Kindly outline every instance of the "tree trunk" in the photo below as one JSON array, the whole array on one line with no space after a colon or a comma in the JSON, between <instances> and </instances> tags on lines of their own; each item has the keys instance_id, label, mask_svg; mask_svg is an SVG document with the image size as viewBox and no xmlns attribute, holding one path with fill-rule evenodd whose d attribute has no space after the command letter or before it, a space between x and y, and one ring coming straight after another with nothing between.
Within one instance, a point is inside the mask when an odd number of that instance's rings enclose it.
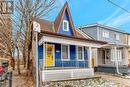
<instances>
[{"instance_id":1,"label":"tree trunk","mask_svg":"<svg viewBox=\"0 0 130 87\"><path fill-rule=\"evenodd\" d=\"M26 53L24 52L26 52L24 48L23 52L23 56L24 68L26 68Z\"/></svg>"},{"instance_id":2,"label":"tree trunk","mask_svg":"<svg viewBox=\"0 0 130 87\"><path fill-rule=\"evenodd\" d=\"M18 75L20 75L21 74L20 69L20 64L19 55L19 51L18 47L16 47L18 55L17 61L17 65Z\"/></svg>"},{"instance_id":3,"label":"tree trunk","mask_svg":"<svg viewBox=\"0 0 130 87\"><path fill-rule=\"evenodd\" d=\"M14 71L15 69L15 61L13 57L11 55L11 65L13 68Z\"/></svg>"}]
</instances>

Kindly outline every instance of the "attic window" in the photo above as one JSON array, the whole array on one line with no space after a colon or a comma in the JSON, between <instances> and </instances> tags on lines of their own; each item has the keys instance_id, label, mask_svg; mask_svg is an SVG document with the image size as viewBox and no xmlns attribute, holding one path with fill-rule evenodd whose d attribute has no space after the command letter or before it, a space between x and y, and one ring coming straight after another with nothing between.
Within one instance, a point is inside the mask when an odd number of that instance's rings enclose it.
<instances>
[{"instance_id":1,"label":"attic window","mask_svg":"<svg viewBox=\"0 0 130 87\"><path fill-rule=\"evenodd\" d=\"M63 20L63 29L64 31L68 31L69 29L69 25L67 20Z\"/></svg>"}]
</instances>

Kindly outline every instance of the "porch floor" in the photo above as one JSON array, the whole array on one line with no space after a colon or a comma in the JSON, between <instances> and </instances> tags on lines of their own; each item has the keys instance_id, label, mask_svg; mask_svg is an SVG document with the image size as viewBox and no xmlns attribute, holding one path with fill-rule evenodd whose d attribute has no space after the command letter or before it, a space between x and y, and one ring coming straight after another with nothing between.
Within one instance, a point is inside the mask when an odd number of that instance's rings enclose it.
<instances>
[{"instance_id":1,"label":"porch floor","mask_svg":"<svg viewBox=\"0 0 130 87\"><path fill-rule=\"evenodd\" d=\"M60 70L65 69L63 70L68 69L86 69L86 68L74 67L46 67L43 69L48 70Z\"/></svg>"}]
</instances>

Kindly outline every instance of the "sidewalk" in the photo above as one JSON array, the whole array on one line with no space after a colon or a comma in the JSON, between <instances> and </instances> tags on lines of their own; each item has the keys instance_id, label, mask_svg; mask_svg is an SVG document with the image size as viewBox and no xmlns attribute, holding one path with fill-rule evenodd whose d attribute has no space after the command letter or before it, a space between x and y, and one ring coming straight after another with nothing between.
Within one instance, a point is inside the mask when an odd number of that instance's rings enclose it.
<instances>
[{"instance_id":1,"label":"sidewalk","mask_svg":"<svg viewBox=\"0 0 130 87\"><path fill-rule=\"evenodd\" d=\"M96 76L100 76L104 79L113 81L121 84L125 85L125 87L130 87L130 79L127 79L115 76L111 74L107 73L100 72L96 72L95 75Z\"/></svg>"}]
</instances>

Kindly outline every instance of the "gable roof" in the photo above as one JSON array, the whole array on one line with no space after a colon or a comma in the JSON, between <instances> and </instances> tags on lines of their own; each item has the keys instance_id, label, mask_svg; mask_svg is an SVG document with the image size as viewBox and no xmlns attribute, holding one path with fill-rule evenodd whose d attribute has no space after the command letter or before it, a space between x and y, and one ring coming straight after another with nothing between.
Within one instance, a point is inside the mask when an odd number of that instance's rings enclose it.
<instances>
[{"instance_id":1,"label":"gable roof","mask_svg":"<svg viewBox=\"0 0 130 87\"><path fill-rule=\"evenodd\" d=\"M84 35L80 32L77 31L74 27L72 19L70 13L67 1L62 9L54 22L52 22L42 19L34 18L33 21L35 21L39 23L41 27L41 32L38 37L39 41L41 39L44 34L53 35L60 37L63 37L67 39L68 38L74 39L85 40L94 42L101 43L105 44L106 42L101 41L93 40L88 37ZM59 34L58 31L63 19L64 13L67 12L69 18L70 24L73 34L73 36L70 36Z\"/></svg>"},{"instance_id":2,"label":"gable roof","mask_svg":"<svg viewBox=\"0 0 130 87\"><path fill-rule=\"evenodd\" d=\"M67 2L66 2L59 14L56 19L54 23L55 30L57 33L59 29L63 19L63 17L65 13L66 12L67 12L70 23L70 26L72 30L74 37L75 35L74 26L70 12L69 7Z\"/></svg>"},{"instance_id":3,"label":"gable roof","mask_svg":"<svg viewBox=\"0 0 130 87\"><path fill-rule=\"evenodd\" d=\"M54 23L43 19L35 19L35 21L39 23L41 27L41 33L45 33L46 32L58 34L55 30L54 25ZM75 34L76 35L71 37L74 37L83 38L90 39L90 37L85 36L76 29L73 30L73 31ZM66 35L65 34L65 36L66 36ZM41 36L40 35L40 37L41 37Z\"/></svg>"},{"instance_id":4,"label":"gable roof","mask_svg":"<svg viewBox=\"0 0 130 87\"><path fill-rule=\"evenodd\" d=\"M114 27L101 24L97 23L92 23L94 24L90 24L83 26L78 27L80 30L82 28L93 27L97 26L100 27L110 30L121 33L128 34L129 34L129 33L119 29L115 28Z\"/></svg>"},{"instance_id":5,"label":"gable roof","mask_svg":"<svg viewBox=\"0 0 130 87\"><path fill-rule=\"evenodd\" d=\"M80 36L83 37L87 38L88 39L93 39L93 40L95 39L85 33L79 29L74 29L76 30L78 34L76 34L79 38ZM82 35L83 36L81 36L81 35Z\"/></svg>"}]
</instances>

